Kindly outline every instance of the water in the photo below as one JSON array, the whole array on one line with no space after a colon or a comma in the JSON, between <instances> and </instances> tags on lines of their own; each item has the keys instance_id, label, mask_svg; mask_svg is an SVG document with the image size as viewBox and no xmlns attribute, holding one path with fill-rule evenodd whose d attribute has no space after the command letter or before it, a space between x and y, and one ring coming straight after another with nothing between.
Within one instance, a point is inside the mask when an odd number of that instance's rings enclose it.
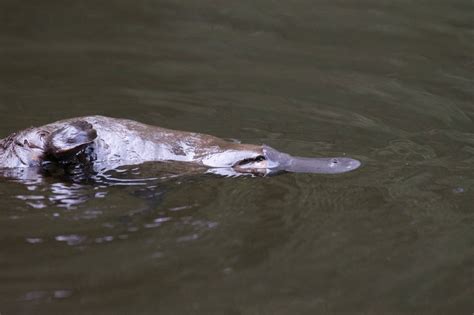
<instances>
[{"instance_id":1,"label":"water","mask_svg":"<svg viewBox=\"0 0 474 315\"><path fill-rule=\"evenodd\" d=\"M264 143L294 155L311 156L346 155L363 160L363 167L356 172L334 176L326 175L288 174L267 178L227 178L186 173L181 167L160 164L122 168L95 182L73 182L56 177L0 181L0 313L7 314L234 314L410 313L471 314L474 310L474 232L473 228L474 152L474 43L473 2L468 0L392 1L240 1L236 2L143 0L133 1L52 1L22 2L3 0L0 6L0 138L20 129L74 116L97 114L128 118L164 127L200 132L257 144Z\"/></svg>"}]
</instances>

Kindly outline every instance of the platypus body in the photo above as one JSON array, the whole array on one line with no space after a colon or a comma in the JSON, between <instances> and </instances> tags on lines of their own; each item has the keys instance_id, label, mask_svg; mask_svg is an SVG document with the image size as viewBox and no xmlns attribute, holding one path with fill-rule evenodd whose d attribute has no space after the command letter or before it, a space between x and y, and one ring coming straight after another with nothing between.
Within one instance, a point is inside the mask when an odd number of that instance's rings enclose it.
<instances>
[{"instance_id":1,"label":"platypus body","mask_svg":"<svg viewBox=\"0 0 474 315\"><path fill-rule=\"evenodd\" d=\"M227 175L253 174L262 175L278 172L297 172L334 174L348 172L359 167L361 162L348 158L310 158L294 157L265 145L258 145L234 143L209 135L173 130L152 126L126 119L119 119L101 116L89 116L58 121L41 127L31 128L15 133L0 141L0 168L15 168L40 167L48 163L90 163L98 171L116 168L125 165L134 165L152 161L177 161L193 163L207 167L210 172Z\"/></svg>"}]
</instances>

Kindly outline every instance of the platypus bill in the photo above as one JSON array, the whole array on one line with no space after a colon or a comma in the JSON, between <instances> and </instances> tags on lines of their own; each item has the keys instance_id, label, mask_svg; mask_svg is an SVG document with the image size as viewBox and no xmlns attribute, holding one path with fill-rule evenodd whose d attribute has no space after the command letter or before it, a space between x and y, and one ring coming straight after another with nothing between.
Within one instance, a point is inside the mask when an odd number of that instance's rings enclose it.
<instances>
[{"instance_id":1,"label":"platypus bill","mask_svg":"<svg viewBox=\"0 0 474 315\"><path fill-rule=\"evenodd\" d=\"M308 158L292 156L278 151L266 145L257 145L233 143L210 135L166 129L144 124L131 120L111 118L102 116L89 116L58 121L41 127L31 128L15 133L0 141L0 168L6 169L13 168L40 167L46 163L91 163L95 171L102 171L126 165L134 165L152 161L177 161L193 163L207 167L209 172L224 175L238 175L247 174L264 175L281 172L318 173L329 174L343 173L357 169L362 164L357 160L343 157L327 158Z\"/></svg>"}]
</instances>

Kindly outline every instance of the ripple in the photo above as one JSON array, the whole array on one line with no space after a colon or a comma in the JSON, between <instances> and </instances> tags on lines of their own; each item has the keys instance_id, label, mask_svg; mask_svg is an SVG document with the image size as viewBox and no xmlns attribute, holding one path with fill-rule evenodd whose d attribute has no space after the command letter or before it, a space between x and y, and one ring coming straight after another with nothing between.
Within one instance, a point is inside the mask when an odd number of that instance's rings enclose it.
<instances>
[{"instance_id":1,"label":"ripple","mask_svg":"<svg viewBox=\"0 0 474 315\"><path fill-rule=\"evenodd\" d=\"M179 242L187 242L196 240L200 237L199 236L198 234L190 234L192 235L187 235L179 237L178 237L176 241Z\"/></svg>"},{"instance_id":2,"label":"ripple","mask_svg":"<svg viewBox=\"0 0 474 315\"><path fill-rule=\"evenodd\" d=\"M59 290L50 291L42 290L30 291L24 294L20 299L20 300L27 301L31 301L49 299L51 298L56 299L65 299L71 297L73 294L73 290L65 289L57 289Z\"/></svg>"},{"instance_id":3,"label":"ripple","mask_svg":"<svg viewBox=\"0 0 474 315\"><path fill-rule=\"evenodd\" d=\"M26 238L26 241L31 244L38 244L43 242L43 239L41 238Z\"/></svg>"},{"instance_id":4,"label":"ripple","mask_svg":"<svg viewBox=\"0 0 474 315\"><path fill-rule=\"evenodd\" d=\"M99 237L95 238L95 243L99 243L97 244L108 242L112 242L114 240L114 236L109 235L107 236Z\"/></svg>"},{"instance_id":5,"label":"ripple","mask_svg":"<svg viewBox=\"0 0 474 315\"><path fill-rule=\"evenodd\" d=\"M87 237L79 235L73 234L69 235L59 235L55 237L55 241L56 240L60 242L64 242L68 244L67 245L73 246L81 244L86 238Z\"/></svg>"},{"instance_id":6,"label":"ripple","mask_svg":"<svg viewBox=\"0 0 474 315\"><path fill-rule=\"evenodd\" d=\"M171 220L171 218L169 217L161 217L153 220L153 223L145 223L144 226L146 228L155 228L160 226L165 222L167 222Z\"/></svg>"},{"instance_id":7,"label":"ripple","mask_svg":"<svg viewBox=\"0 0 474 315\"><path fill-rule=\"evenodd\" d=\"M63 299L68 298L73 295L73 291L71 290L61 289L63 290L55 290L53 293L53 297L56 299Z\"/></svg>"}]
</instances>

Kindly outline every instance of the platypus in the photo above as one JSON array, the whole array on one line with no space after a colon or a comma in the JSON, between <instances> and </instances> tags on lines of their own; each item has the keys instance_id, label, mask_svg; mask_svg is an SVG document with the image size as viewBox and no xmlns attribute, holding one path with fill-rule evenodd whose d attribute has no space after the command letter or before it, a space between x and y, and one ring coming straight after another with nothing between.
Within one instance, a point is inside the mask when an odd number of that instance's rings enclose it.
<instances>
[{"instance_id":1,"label":"platypus","mask_svg":"<svg viewBox=\"0 0 474 315\"><path fill-rule=\"evenodd\" d=\"M58 121L41 127L31 128L13 134L0 141L0 168L15 168L40 167L46 163L84 163L85 160L99 170L111 169L126 165L134 165L152 161L177 161L193 163L207 167L211 173L230 175L252 174L263 175L285 172L319 173L330 174L343 173L357 169L362 164L357 160L345 157L325 158L308 158L292 156L278 151L266 145L241 144L227 141L210 135L167 129L149 125L126 119L120 119L101 116L88 116Z\"/></svg>"}]
</instances>

